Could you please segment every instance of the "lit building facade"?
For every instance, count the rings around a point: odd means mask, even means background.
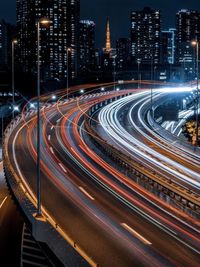
[[[161,34],[161,63],[164,64],[174,64],[175,62],[175,52],[176,46],[175,48],[176,42],[175,44],[176,38],[176,29],[172,28],[170,28],[170,29],[166,31],[162,31]]]
[[[153,10],[147,7],[140,11],[133,11],[131,14],[131,49],[132,63],[135,64],[139,62],[143,64],[151,64],[152,61],[155,65],[160,63],[160,44],[161,22],[161,15],[159,10]]]
[[[18,41],[18,60],[24,72],[36,72],[36,67],[37,39],[36,24],[39,18],[45,17],[51,20],[51,24],[46,28],[41,26],[41,64],[42,78],[46,80],[49,79],[57,79],[61,80],[67,78],[67,64],[69,67],[69,71],[72,79],[76,77],[77,73],[77,62],[78,40],[80,13],[80,0],[17,0],[17,28],[19,36]],[[67,59],[67,49],[71,47],[71,52],[69,53]]]
[[[176,63],[181,64],[186,72],[188,77],[191,77],[195,75],[195,64],[196,52],[195,47],[193,47],[191,43],[194,39],[200,41],[200,12],[198,11],[181,10],[177,13],[176,18],[177,35],[176,42]]]
[[[128,38],[119,38],[116,42],[116,65],[118,69],[126,69],[130,63],[131,45],[130,39]]]
[[[93,21],[87,20],[82,20],[80,21],[79,32],[79,59],[78,61],[79,65],[79,69],[84,71],[91,70],[93,67],[94,69],[95,61],[95,24]]]
[[[0,21],[0,66],[1,68],[6,66],[8,63],[8,39],[7,30],[7,26],[5,22],[5,21],[1,20],[3,21]]]

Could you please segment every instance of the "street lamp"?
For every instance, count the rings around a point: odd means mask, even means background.
[[[114,92],[116,88],[116,83],[115,85],[116,81],[116,56],[117,58],[116,54],[114,57],[113,55],[113,76],[114,88]]]
[[[13,109],[14,113],[15,111],[18,112],[19,112],[19,107],[18,106],[14,106]]]
[[[139,59],[137,59],[138,69],[138,90],[140,88],[141,84],[141,75],[140,68],[141,60]],[[139,81],[140,81],[140,82],[139,83]]]
[[[15,39],[13,39],[12,42],[12,101],[13,109],[15,105],[15,45],[17,44],[17,40]],[[12,116],[14,120],[14,109],[13,111]]]
[[[151,59],[151,112],[153,115],[153,83],[152,85],[153,79],[153,59]]]
[[[198,132],[199,124],[198,117],[199,101],[199,43],[196,38],[196,40],[194,42],[193,40],[191,44],[196,47],[196,73],[197,79],[196,77],[197,84],[196,82],[197,89],[196,87],[197,92],[196,101],[196,145],[198,148]]]
[[[1,105],[1,110],[0,108],[1,112],[0,111],[1,115],[1,141],[2,143],[1,144],[3,149],[3,140],[4,128],[4,124],[3,109],[3,102]]]
[[[41,215],[41,186],[40,167],[40,160],[41,156],[40,151],[41,140],[40,131],[41,124],[40,119],[40,29],[41,25],[43,26],[47,26],[52,22],[48,19],[46,18],[42,18],[37,21],[37,216],[40,217]]]
[[[72,51],[72,48],[67,48],[67,98],[68,100],[69,90],[69,53],[73,52]]]

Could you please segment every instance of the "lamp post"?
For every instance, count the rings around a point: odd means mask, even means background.
[[[141,84],[141,77],[140,66],[141,62],[140,59],[137,59],[138,69],[138,90],[140,88]]]
[[[116,54],[114,57],[113,55],[113,76],[114,88],[114,92],[116,89],[116,56],[117,58]]]
[[[12,116],[14,120],[14,116],[15,110],[14,111],[15,102],[15,45],[17,44],[17,40],[15,39],[13,39],[12,42],[12,101],[13,109]]]
[[[153,59],[151,59],[151,112],[153,115],[153,83],[152,85],[153,79]]]
[[[69,90],[69,53],[73,52],[72,51],[72,48],[67,48],[67,98],[68,100]]]
[[[153,71],[153,80],[154,80],[153,84],[153,88],[157,87],[155,86],[156,78],[156,72],[157,66],[154,66]],[[152,114],[153,120],[154,118],[154,111],[152,106]],[[152,92],[152,104],[153,106],[153,90]]]
[[[0,111],[1,115],[1,139],[2,143],[1,144],[3,149],[3,139],[4,127],[4,123],[3,110],[3,102],[1,105],[1,113]]]
[[[50,24],[50,20],[46,18],[42,18],[37,21],[37,216],[41,217],[41,186],[40,167],[40,160],[41,156],[40,151],[41,140],[40,129],[41,125],[40,116],[40,82],[41,84],[40,77],[40,27],[41,25],[46,26]]]
[[[196,145],[198,148],[198,132],[199,124],[198,117],[199,101],[199,43],[196,38],[196,40],[194,41],[192,41],[192,45],[196,47],[196,76],[197,76],[196,80],[196,84],[197,88],[196,87],[197,92],[196,101]]]

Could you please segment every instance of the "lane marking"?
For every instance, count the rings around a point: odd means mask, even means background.
[[[51,138],[51,135],[49,135],[48,138],[49,142]]]
[[[121,223],[121,226],[127,230],[129,232],[134,235],[134,236],[145,244],[148,245],[152,245],[152,243],[145,238],[129,226],[125,223]]]
[[[54,126],[52,126],[51,129],[52,131],[54,128]]]
[[[54,153],[54,151],[52,147],[50,147],[50,150],[53,155]]]
[[[2,207],[6,201],[8,197],[6,196],[3,200],[1,204],[0,205],[0,210]]]
[[[84,188],[80,187],[78,188],[89,198],[94,201],[96,199],[92,197]]]
[[[64,172],[67,173],[67,171],[61,163],[59,163],[59,165]]]

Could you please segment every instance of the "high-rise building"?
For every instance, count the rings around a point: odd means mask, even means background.
[[[161,20],[160,10],[154,10],[147,7],[140,11],[133,11],[131,14],[131,49],[132,61],[135,65],[138,61],[143,64],[151,64],[152,61],[155,65],[156,64],[160,63],[160,42]]]
[[[192,11],[186,10],[185,9],[179,11],[176,16],[177,21],[176,24],[177,29],[176,48],[176,61],[177,63],[181,63],[184,65],[188,65],[189,67],[189,63],[193,64],[194,60],[195,52],[194,54],[194,49],[191,44],[192,41],[196,39],[200,42],[200,12],[198,11]]]
[[[196,51],[195,47],[192,46],[192,41],[195,40],[200,41],[200,12],[198,11],[191,11],[183,9],[178,12],[176,16],[177,37],[176,40],[176,62],[177,64],[181,64],[185,74],[185,79],[189,80],[195,77],[196,77]]]
[[[130,58],[131,46],[130,39],[128,38],[119,38],[116,42],[116,65],[118,69],[123,69],[127,68],[130,63]]]
[[[19,36],[18,60],[24,72],[35,72],[36,68],[37,38],[36,26],[38,19],[45,17],[50,19],[51,23],[49,27],[41,27],[41,70],[43,79],[65,79],[68,73],[70,73],[72,78],[76,77],[77,71],[78,32],[79,28],[80,4],[80,0],[17,0],[17,25]],[[71,52],[67,53],[67,48],[71,48]],[[67,71],[67,65],[69,66],[69,72]],[[69,64],[67,64],[68,60]]]
[[[1,68],[6,66],[8,63],[8,41],[7,26],[4,20],[1,20],[0,23],[0,66]]]
[[[95,69],[101,69],[101,50],[97,48],[95,50]]]
[[[175,43],[176,33],[176,29],[170,28],[170,29],[166,31],[162,31],[161,34],[161,63],[164,64],[174,64],[175,62]]]
[[[87,20],[82,20],[80,21],[79,32],[79,59],[78,61],[80,70],[88,70],[92,68],[94,68],[95,62],[95,24],[93,21]]]

